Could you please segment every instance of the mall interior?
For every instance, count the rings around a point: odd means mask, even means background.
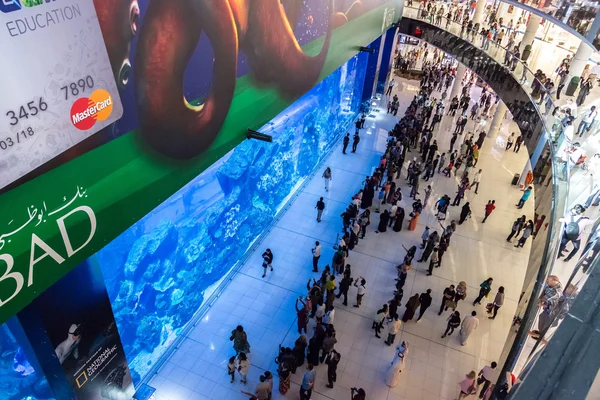
[[[600,271],[600,180],[600,4],[579,0],[272,0],[174,1],[165,0],[3,0],[0,11],[0,65],[3,69],[0,122],[0,400],[165,400],[294,399],[309,400],[600,399]]]

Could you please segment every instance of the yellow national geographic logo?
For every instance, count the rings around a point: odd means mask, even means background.
[[[88,380],[87,374],[84,370],[76,379],[76,381],[78,388],[81,388]]]

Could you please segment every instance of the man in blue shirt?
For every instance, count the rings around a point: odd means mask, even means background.
[[[528,199],[530,195],[532,190],[532,186],[528,186],[527,188],[522,191],[524,192],[518,203],[517,205],[516,203],[517,208],[522,209],[525,203]]]
[[[300,389],[300,400],[310,400],[312,393],[312,388],[313,390],[316,374],[316,372],[312,364],[308,364],[307,370],[304,374],[302,382]]]

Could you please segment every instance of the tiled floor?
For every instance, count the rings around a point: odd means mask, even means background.
[[[336,348],[342,357],[338,370],[338,380],[334,389],[326,388],[326,368],[319,365],[313,399],[349,399],[351,387],[364,387],[368,399],[454,399],[464,374],[498,358],[516,308],[530,248],[516,249],[505,241],[513,220],[521,214],[514,206],[521,194],[509,184],[515,172],[521,173],[527,156],[524,148],[519,154],[504,151],[505,139],[512,123],[507,122],[496,140],[486,139],[478,166],[484,171],[479,194],[467,193],[475,214],[455,234],[442,266],[430,277],[425,276],[426,263],[418,263],[416,269],[409,272],[400,313],[410,295],[432,289],[433,303],[419,324],[410,321],[402,326],[402,331],[395,341],[406,340],[410,345],[406,368],[398,385],[392,389],[385,385],[384,378],[393,356],[393,349],[375,337],[370,325],[375,311],[392,298],[397,265],[405,255],[401,245],[409,246],[419,243],[424,225],[436,226],[430,207],[444,192],[453,197],[456,190],[456,180],[438,175],[429,182],[434,190],[429,206],[420,218],[417,231],[374,233],[379,217],[375,214],[366,237],[350,254],[348,262],[353,266],[353,276],[363,275],[367,281],[367,291],[361,308],[346,307],[336,300],[335,324],[338,341]],[[365,177],[372,172],[384,149],[387,132],[399,117],[385,114],[385,110],[368,119],[356,154],[342,155],[341,148],[336,149],[320,170],[285,211],[282,217],[203,318],[150,383],[157,388],[157,399],[245,399],[240,390],[253,392],[260,376],[266,369],[276,374],[273,397],[297,399],[303,369],[298,369],[287,396],[279,395],[275,359],[279,344],[291,347],[298,336],[296,328],[294,303],[297,296],[306,295],[306,281],[318,275],[311,272],[311,248],[316,239],[322,243],[321,269],[331,259],[336,236],[341,230],[341,214]],[[441,340],[449,311],[442,316],[436,314],[443,289],[450,284],[465,280],[468,285],[467,299],[459,304],[458,309],[464,317],[474,309],[469,305],[476,296],[480,282],[490,276],[494,277],[494,290],[503,284],[506,289],[506,300],[495,321],[488,320],[482,305],[474,308],[480,315],[480,325],[464,347],[459,344],[458,333]],[[226,370],[227,361],[234,353],[229,337],[231,330],[239,324],[246,328],[251,346],[251,366],[246,387],[238,382],[230,385]],[[396,79],[402,111],[417,91],[418,82]],[[453,119],[445,116],[436,138],[442,151],[448,148]],[[261,253],[268,246],[275,254],[274,271],[262,280]],[[496,199],[497,208],[485,224],[481,224],[484,205],[490,199]],[[319,196],[325,197],[326,207],[322,222],[317,224],[314,206]],[[326,165],[332,168],[333,174],[331,190],[325,193],[321,174]],[[533,217],[532,200],[522,211]],[[451,207],[450,217],[458,219],[459,207]],[[398,182],[407,196],[408,192],[403,176]],[[356,291],[353,287],[349,294],[353,300]],[[471,97],[478,98],[476,88]]]

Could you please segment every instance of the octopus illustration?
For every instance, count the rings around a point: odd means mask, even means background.
[[[129,59],[130,47],[130,43],[136,34],[138,26],[140,10],[137,0],[94,0],[94,3],[111,64],[116,81],[118,85],[119,89],[123,89],[128,83],[131,73],[131,64]]]
[[[315,85],[323,68],[331,41],[332,31],[336,25],[333,13],[333,0],[327,0],[330,20],[320,53],[312,57],[303,52],[294,34],[294,30],[302,11],[304,0],[150,0],[138,32],[139,8],[135,0],[95,0],[98,15],[116,79],[122,87],[128,83],[131,68],[128,57],[130,42],[135,34],[139,35],[134,58],[134,87],[141,135],[152,148],[170,158],[185,160],[198,156],[209,147],[218,134],[228,113],[234,94],[239,51],[243,52],[248,63],[251,77],[257,85],[275,87],[286,97],[297,98]],[[212,44],[214,54],[212,82],[209,93],[200,105],[185,99],[183,87],[184,73],[203,32]],[[357,0],[346,13],[349,17],[362,13],[362,4]]]

